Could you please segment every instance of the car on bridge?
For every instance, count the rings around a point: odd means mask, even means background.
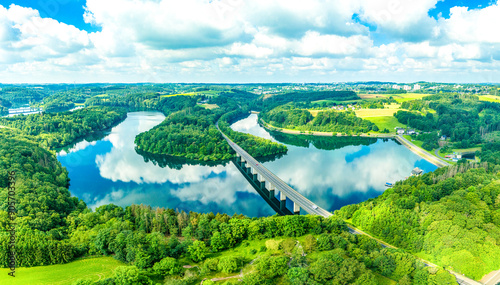
[[[316,205],[312,205],[313,210],[314,209],[318,209],[318,206]]]

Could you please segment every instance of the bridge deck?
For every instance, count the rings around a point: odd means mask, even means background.
[[[294,203],[298,205],[308,213],[310,214],[323,216],[323,217],[327,218],[333,215],[326,210],[318,206],[314,209],[315,204],[296,191],[256,160],[238,145],[228,138],[225,134],[221,132],[223,136],[236,153],[240,155],[247,163],[251,167],[257,171],[265,180],[273,185],[275,189],[283,193],[287,197],[291,199]]]

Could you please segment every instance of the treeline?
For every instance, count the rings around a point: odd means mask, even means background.
[[[218,125],[221,131],[227,136],[234,142],[240,146],[254,158],[285,153],[287,152],[287,148],[285,145],[277,143],[272,141],[248,134],[237,132],[231,129],[230,126],[231,123],[241,118],[248,116],[248,111],[240,109],[224,114],[220,119]]]
[[[0,116],[8,115],[9,106],[10,108],[12,105],[12,103],[5,99],[0,98]]]
[[[438,113],[435,115],[428,113],[424,116],[418,113],[403,111],[399,111],[394,115],[400,123],[404,124],[424,132],[439,132],[441,136],[445,136],[450,138],[456,148],[466,148],[474,146],[482,142],[485,135],[491,132],[500,131],[500,104],[488,102],[479,102],[477,96],[463,95],[440,94],[425,97],[420,100],[414,100],[403,103],[402,107],[411,110],[419,111],[425,108],[433,109]],[[437,145],[437,139],[433,142],[429,142],[429,145]]]
[[[358,133],[367,133],[372,130],[378,131],[378,127],[372,122],[357,117],[354,112],[349,111],[343,112],[339,112],[332,110],[319,112],[315,118],[308,110],[296,109],[283,106],[274,109],[270,111],[261,113],[260,116],[265,122],[275,127],[305,131],[315,131],[341,133],[347,134]]]
[[[367,146],[373,144],[377,142],[376,138],[359,137],[351,136],[328,137],[322,136],[298,135],[293,135],[280,132],[271,131],[271,135],[278,141],[286,144],[291,145],[302,147],[309,147],[311,143],[316,148],[324,150],[334,150],[349,146],[358,146],[363,145]]]
[[[264,104],[273,104],[282,105],[291,102],[307,102],[323,100],[332,100],[339,101],[356,100],[361,99],[355,92],[351,91],[310,91],[308,92],[297,92],[281,94],[277,95],[273,95],[266,99],[264,99]]]
[[[155,154],[161,154],[182,157],[189,159],[205,161],[217,161],[230,159],[233,155],[231,149],[215,126],[215,122],[220,115],[209,110],[196,106],[187,110],[180,111],[171,115],[159,125],[148,131],[140,134],[136,137],[135,142],[138,149],[144,151]]]
[[[0,89],[0,98],[15,104],[21,105],[22,104],[27,104],[40,101],[49,95],[50,91],[41,89],[36,89],[21,87],[4,87]]]
[[[97,131],[106,129],[115,125],[119,122],[125,119],[127,115],[125,110],[120,108],[94,107],[77,110],[74,112],[52,113],[47,113],[35,114],[24,116],[23,115],[5,118],[0,118],[0,124],[6,126],[20,130],[27,135],[39,137],[43,146],[51,148],[59,148],[70,144],[76,140]]]
[[[71,261],[74,257],[73,247],[68,241],[68,224],[67,220],[70,215],[85,209],[86,205],[79,199],[71,196],[68,190],[69,182],[66,169],[61,166],[54,154],[40,147],[35,143],[31,142],[32,137],[26,137],[14,131],[0,129],[0,247],[0,264],[4,267],[8,267],[9,255],[8,243],[9,237],[7,232],[8,222],[7,208],[10,206],[8,196],[9,172],[15,172],[16,182],[14,186],[15,192],[15,204],[17,216],[15,221],[16,239],[17,266],[32,266],[63,263]]]
[[[486,274],[500,267],[500,260],[496,257],[500,255],[500,189],[497,185],[499,166],[484,164],[460,164],[437,170],[419,177],[413,177],[401,182],[397,182],[395,186],[385,191],[380,197],[355,205],[348,205],[335,213],[344,219],[351,219],[354,224],[389,243],[415,253],[425,254],[431,261],[476,279],[480,279]]]

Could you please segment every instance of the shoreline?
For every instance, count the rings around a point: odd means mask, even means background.
[[[447,162],[439,158],[435,157],[428,153],[424,150],[412,143],[403,137],[399,135],[387,134],[361,134],[359,135],[349,135],[352,137],[380,138],[391,138],[396,140],[404,146],[415,154],[419,156],[439,168],[448,166],[452,165]],[[337,136],[335,137],[350,136],[348,135],[342,135],[340,132],[335,135],[331,132],[324,132],[308,131],[306,132],[302,131],[279,128],[271,125],[259,118],[257,122],[267,130],[271,131],[275,131],[288,134],[297,135],[327,136],[332,137]]]

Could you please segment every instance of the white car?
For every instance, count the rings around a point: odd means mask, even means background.
[[[313,205],[312,207],[313,209],[317,209],[319,207],[317,205]]]

